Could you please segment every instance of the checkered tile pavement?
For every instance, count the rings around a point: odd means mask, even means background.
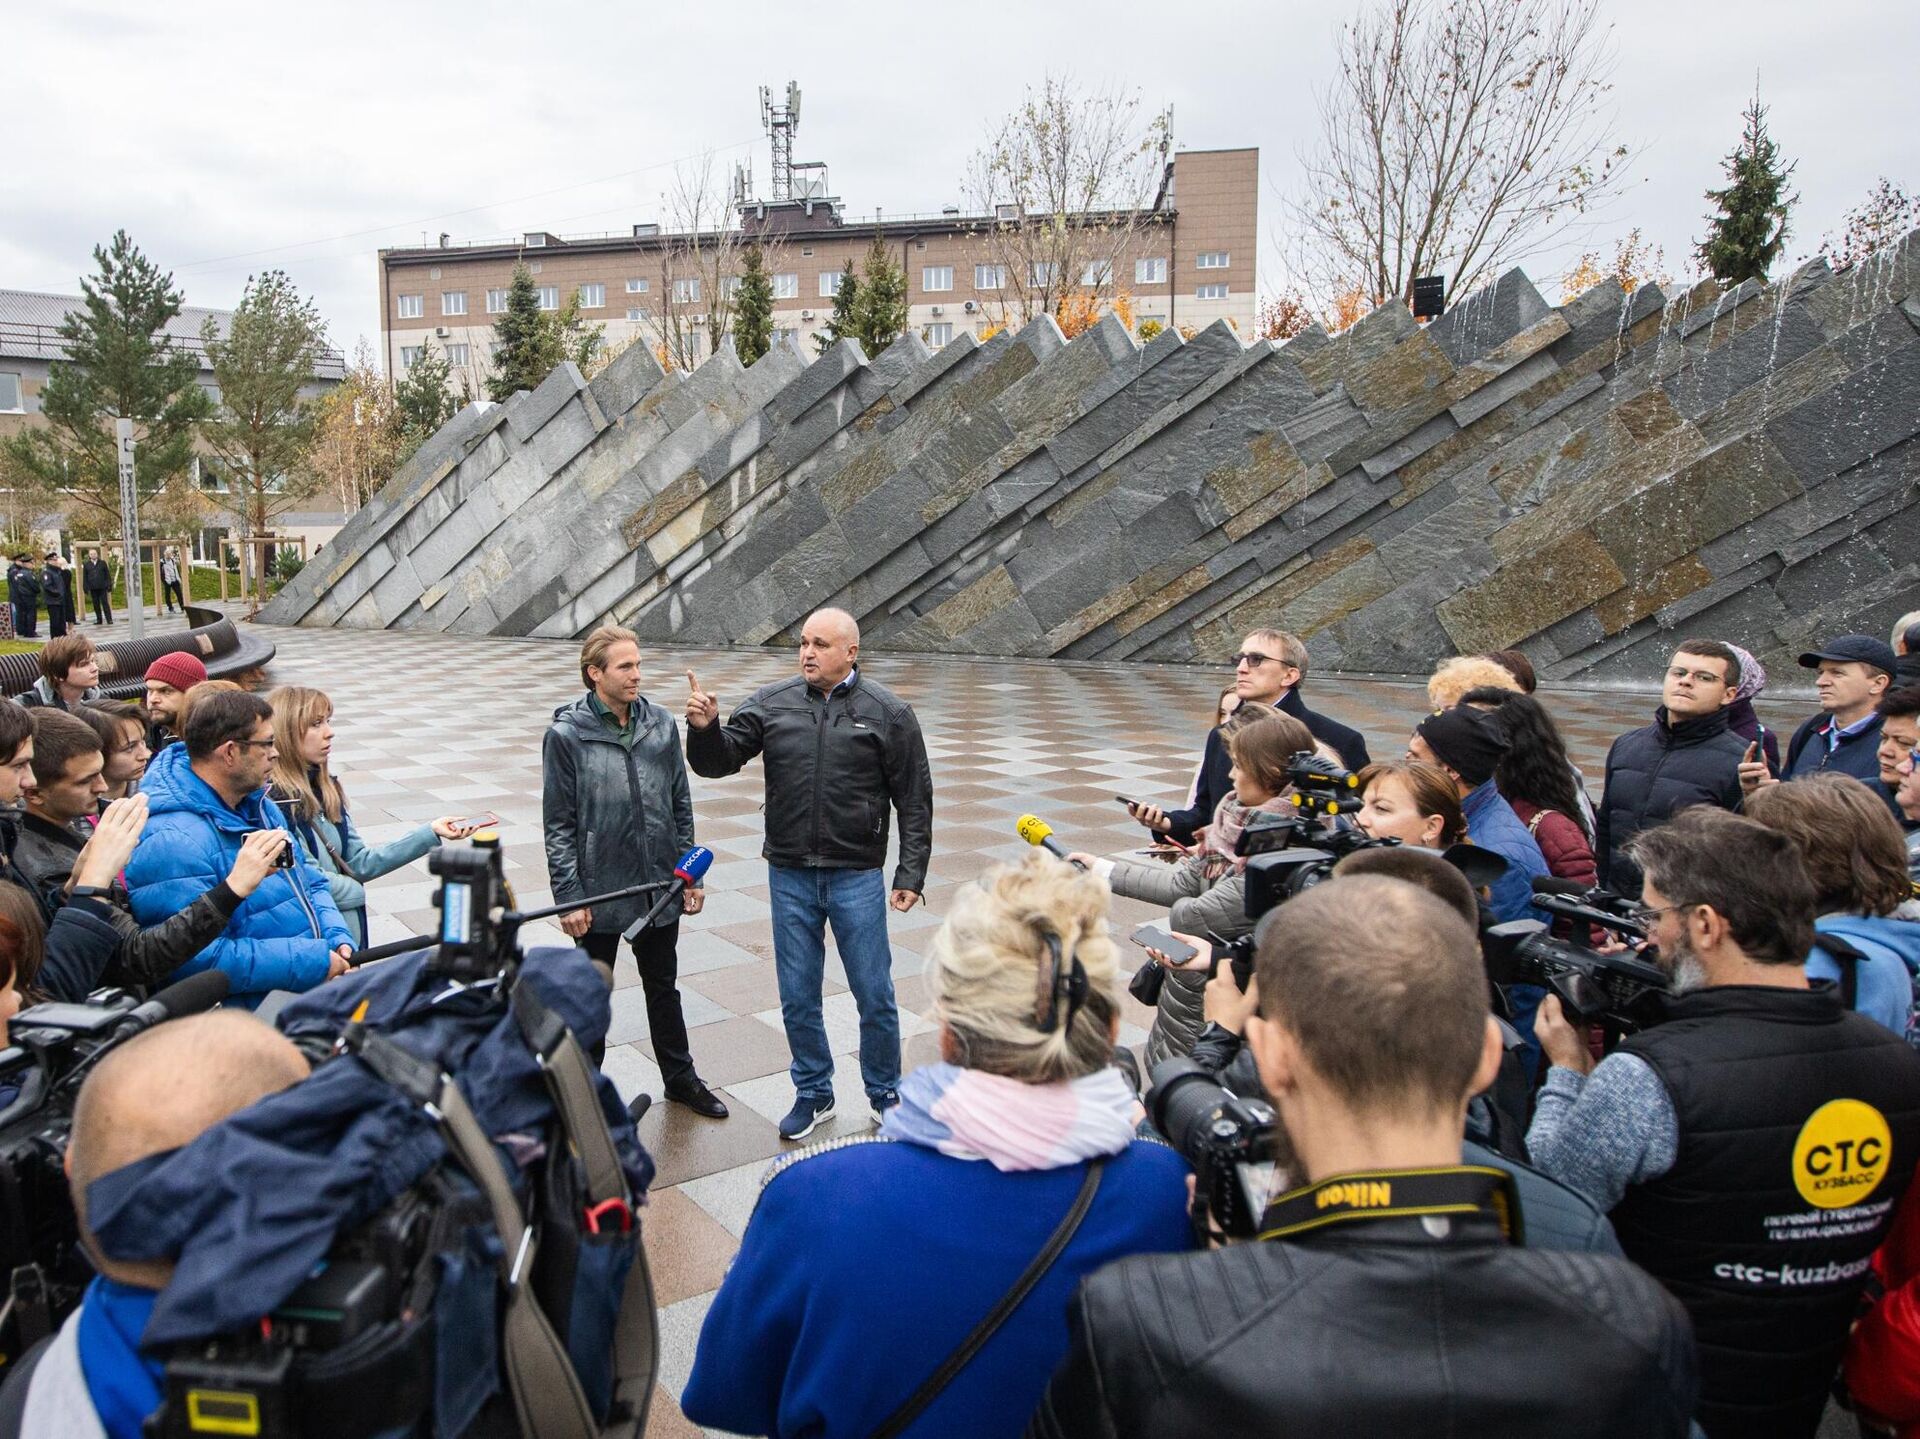
[[[934,853],[924,908],[888,918],[907,1067],[933,1059],[936,1035],[924,1013],[923,954],[956,889],[990,863],[1026,853],[1013,828],[1021,813],[1040,813],[1072,848],[1122,854],[1145,838],[1113,800],[1116,793],[1163,803],[1184,799],[1223,676],[1192,669],[872,656],[867,670],[915,705],[925,732],[935,781]],[[736,778],[692,781],[698,838],[716,852],[705,912],[683,922],[679,959],[685,1010],[699,1071],[729,1099],[733,1117],[719,1124],[658,1103],[641,1126],[660,1171],[646,1230],[663,1320],[663,1392],[650,1433],[694,1434],[673,1401],[687,1378],[700,1322],[743,1231],[766,1163],[783,1149],[774,1126],[792,1101],[773,965],[766,868],[760,859],[762,782],[757,762]],[[321,687],[335,702],[335,757],[358,828],[375,844],[434,816],[496,811],[518,900],[526,908],[550,904],[540,833],[540,736],[553,711],[581,690],[571,643],[279,628],[269,631],[279,648],[267,680]],[[678,713],[689,667],[727,709],[754,688],[792,673],[791,657],[771,652],[653,651],[644,655],[646,693]],[[1312,704],[1363,730],[1377,755],[1395,755],[1427,703],[1419,686],[1323,677],[1308,684]],[[1654,702],[1643,695],[1564,693],[1547,696],[1585,773],[1597,779],[1611,738],[1645,719]],[[625,1095],[660,1091],[637,977],[627,959],[619,971],[606,1069]],[[863,1130],[869,1117],[857,1070],[857,1014],[830,962],[825,1017],[837,1064],[838,1116],[818,1137]],[[429,930],[433,885],[422,861],[369,887],[373,943]],[[1152,1015],[1129,1000],[1123,1041],[1139,1043]],[[1116,924],[1155,917],[1145,905],[1117,901]],[[528,944],[562,942],[545,922],[527,927]],[[1765,718],[1790,723],[1791,708]]]

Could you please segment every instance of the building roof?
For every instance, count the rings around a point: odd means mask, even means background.
[[[0,289],[0,359],[61,360],[66,352],[58,331],[67,314],[83,305],[83,296]],[[179,313],[164,326],[164,333],[181,349],[194,355],[202,372],[211,370],[201,334],[205,321],[212,319],[218,334],[224,336],[234,312],[184,305]],[[343,353],[327,348],[315,368],[316,379],[341,380],[346,369]]]

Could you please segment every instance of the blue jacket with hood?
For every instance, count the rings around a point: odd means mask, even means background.
[[[230,807],[191,770],[185,745],[171,745],[153,758],[140,786],[150,802],[148,823],[124,871],[134,916],[143,925],[153,925],[174,914],[227,875],[247,834],[258,829],[288,827],[278,808],[261,791],[247,796],[239,810]],[[175,971],[175,979],[212,967],[227,973],[233,990],[228,1002],[252,1007],[271,990],[306,991],[325,981],[332,950],[355,942],[330,893],[326,876],[305,860],[296,844],[294,868],[275,870],[242,903],[218,938]]]
[[[1920,924],[1905,919],[1833,913],[1815,919],[1816,945],[1804,966],[1809,979],[1840,980],[1838,962],[1818,945],[1818,936],[1832,934],[1857,949],[1864,956],[1857,966],[1855,1009],[1914,1042],[1920,1037],[1909,1033],[1915,994],[1914,976],[1920,972]]]

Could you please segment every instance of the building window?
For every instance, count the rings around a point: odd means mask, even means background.
[[[812,257],[814,253],[813,247],[809,246],[803,246],[801,251],[802,257]]]
[[[1085,287],[1098,288],[1107,284],[1111,277],[1111,261],[1102,260],[1089,263],[1083,269],[1080,283]]]
[[[951,291],[954,287],[954,271],[952,266],[923,266],[923,292],[942,292]]]
[[[452,343],[446,346],[446,354],[449,364],[454,367],[464,367],[470,363],[470,345],[466,343]]]
[[[673,281],[673,299],[676,304],[697,303],[701,297],[701,281],[697,278],[678,278]]]
[[[1006,282],[1006,267],[1002,265],[991,265],[975,264],[974,289],[983,291],[1004,289]]]
[[[927,344],[937,349],[953,341],[954,329],[952,323],[933,323],[923,328],[923,338]]]
[[[415,319],[422,318],[424,314],[424,295],[415,294],[397,296],[397,317],[403,319]]]
[[[798,277],[797,273],[784,273],[771,276],[772,290],[772,297],[777,300],[798,298]]]
[[[504,313],[508,306],[508,291],[504,289],[487,289],[486,294],[486,311],[490,314],[497,314]]]
[[[0,373],[0,412],[23,413],[23,397],[20,373]]]
[[[578,287],[580,308],[604,308],[606,301],[606,288],[604,283],[589,283]]]
[[[1149,258],[1137,259],[1135,263],[1135,283],[1139,285],[1167,283],[1167,260],[1163,257]]]
[[[1229,287],[1226,283],[1200,284],[1196,290],[1196,298],[1203,300],[1223,300],[1229,298]]]
[[[836,297],[839,291],[843,272],[837,271],[832,272],[822,272],[819,276],[819,292],[820,296],[829,298]]]
[[[644,323],[648,317],[648,312],[643,308],[631,307],[626,310],[626,318],[629,322]]]
[[[643,294],[650,292],[650,281],[645,278],[628,278],[625,283],[626,294]]]
[[[467,294],[463,291],[457,292],[442,292],[441,297],[441,312],[443,316],[463,316],[467,314]]]
[[[402,370],[410,370],[423,358],[425,346],[402,346],[399,351]]]
[[[735,276],[725,278],[722,282],[724,297],[730,300],[738,297],[743,277]]]
[[[1202,252],[1198,254],[1196,264],[1197,269],[1221,269],[1228,268],[1230,264],[1230,252]]]
[[[1030,274],[1029,285],[1035,288],[1044,288],[1052,285],[1057,269],[1057,263],[1036,261],[1030,263]]]
[[[560,307],[559,291],[557,286],[543,286],[538,288],[538,308],[543,311],[557,311]]]

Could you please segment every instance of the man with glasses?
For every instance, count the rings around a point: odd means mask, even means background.
[[[1632,896],[1639,888],[1639,873],[1624,851],[1635,834],[1660,824],[1687,806],[1702,804],[1738,811],[1742,795],[1740,769],[1743,758],[1759,752],[1728,729],[1727,706],[1734,701],[1741,676],[1741,661],[1730,647],[1715,640],[1689,639],[1676,648],[1662,681],[1662,701],[1651,724],[1618,737],[1608,752],[1602,798],[1596,814],[1595,852],[1600,883],[1616,893]]]
[[[1370,762],[1365,740],[1361,733],[1307,707],[1298,692],[1308,668],[1308,651],[1297,635],[1265,628],[1248,634],[1232,660],[1235,667],[1235,690],[1242,705],[1261,704],[1272,706],[1302,721],[1315,739],[1335,749],[1345,767],[1356,771]],[[1151,831],[1167,834],[1184,845],[1192,840],[1195,831],[1209,823],[1220,800],[1233,790],[1229,777],[1231,762],[1217,726],[1206,738],[1194,800],[1189,808],[1169,811],[1147,804],[1129,804],[1129,812]]]
[[[148,927],[163,922],[227,879],[251,834],[266,829],[287,830],[284,818],[265,792],[275,750],[270,708],[264,699],[243,691],[220,691],[201,696],[186,719],[182,744],[163,749],[150,764],[140,791],[149,801],[148,825],[125,870],[134,917]],[[255,1007],[271,990],[305,991],[348,970],[352,938],[331,896],[325,876],[290,845],[290,863],[278,868],[239,903],[220,935],[176,971],[176,978],[213,966],[227,972],[232,986],[229,1002]]]
[[[1898,782],[1894,790],[1895,803],[1908,827],[1906,838],[1909,861],[1909,873],[1920,889],[1920,744],[1916,744],[1895,764],[1895,774]]]
[[[1534,1164],[1607,1208],[1625,1253],[1663,1283],[1692,1316],[1701,1358],[1700,1422],[1709,1436],[1812,1436],[1817,1429],[1873,1254],[1920,1159],[1920,1056],[1882,1025],[1845,1008],[1834,984],[1809,984],[1803,963],[1814,942],[1815,890],[1794,840],[1744,817],[1698,806],[1633,840],[1651,957],[1670,978],[1660,1022],[1632,1035],[1596,1066],[1583,1029],[1567,1024],[1557,997],[1543,1001],[1535,1028],[1551,1064],[1527,1140]]]

